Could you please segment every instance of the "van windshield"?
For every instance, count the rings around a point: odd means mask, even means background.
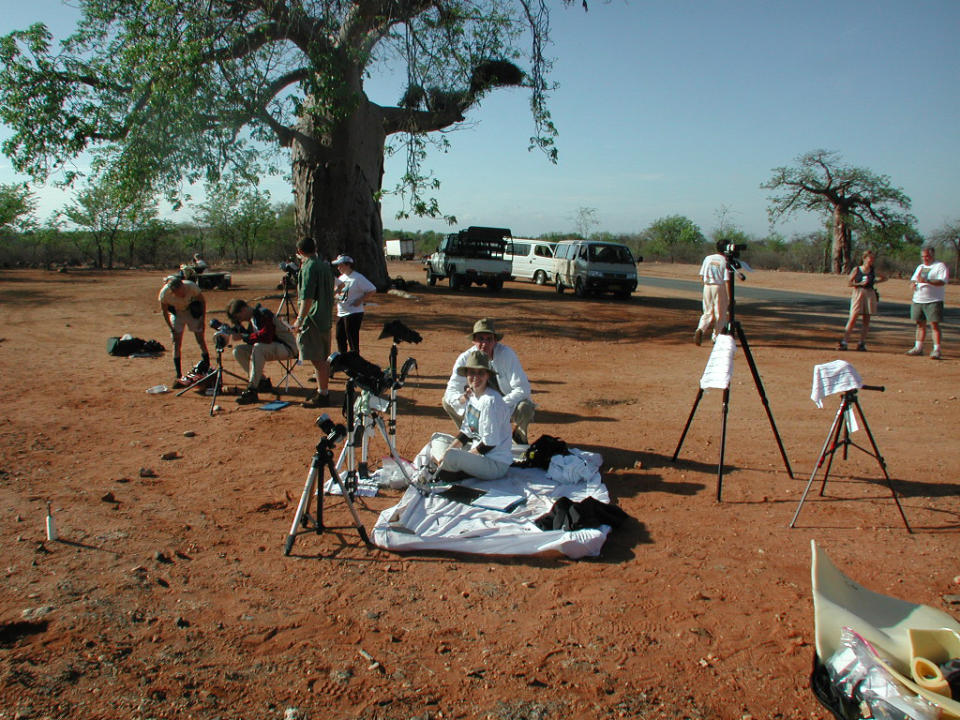
[[[616,245],[589,245],[589,260],[600,263],[623,264],[634,264],[634,260],[630,251],[627,247]]]

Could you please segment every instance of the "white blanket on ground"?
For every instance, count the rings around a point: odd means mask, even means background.
[[[493,555],[530,555],[558,552],[571,558],[597,556],[610,530],[609,526],[574,531],[542,530],[535,525],[536,520],[549,512],[558,498],[567,497],[576,502],[592,497],[602,502],[609,502],[609,494],[596,468],[589,478],[573,482],[551,479],[540,469],[511,467],[507,475],[495,481],[465,480],[458,484],[488,492],[487,499],[505,496],[522,497],[522,502],[507,513],[448,499],[437,494],[425,494],[414,487],[409,487],[398,504],[383,511],[372,529],[372,541],[377,546],[390,551],[413,551],[434,550]]]

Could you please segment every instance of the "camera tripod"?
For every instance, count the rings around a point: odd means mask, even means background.
[[[333,463],[333,449],[338,440],[347,437],[347,445],[351,445],[353,433],[348,434],[344,425],[333,426],[329,416],[325,414],[317,419],[316,423],[320,428],[329,427],[328,433],[317,445],[312,459],[302,495],[289,533],[285,541],[284,554],[289,556],[297,536],[313,528],[318,536],[325,528],[323,521],[323,488],[322,471],[326,468],[332,480],[340,487],[343,498],[352,516],[359,535],[364,544],[370,546],[370,541],[365,528],[353,504],[353,499],[357,484],[357,475],[355,469],[351,468],[345,480]],[[317,509],[315,518],[309,515],[311,497],[316,494]]]
[[[342,467],[345,459],[349,460],[348,453],[355,453],[356,437],[360,436],[361,455],[357,470],[358,478],[363,479],[369,478],[369,441],[375,430],[379,430],[387,446],[390,455],[396,463],[408,484],[414,482],[396,451],[395,442],[395,389],[393,399],[387,401],[367,391],[361,394],[359,403],[352,399],[349,390],[345,402],[353,405],[353,425],[351,425],[350,437],[352,441],[344,445],[336,465],[338,472]],[[391,432],[388,431],[381,414],[385,401],[391,410]]]
[[[835,417],[812,473],[801,498],[789,527],[794,527],[815,478],[829,455],[820,490],[820,496],[824,495],[825,488],[835,454],[839,446],[843,448],[843,458],[847,459],[847,447],[852,446],[873,457],[877,460],[908,533],[912,532],[886,468],[885,462],[879,450],[859,402],[857,389],[852,389],[843,392],[841,404]],[[850,429],[851,419],[855,424],[855,419],[852,415],[853,408],[856,408],[871,445],[872,451],[858,445],[850,439]],[[885,386],[864,385],[859,389],[884,392]],[[843,431],[843,439],[840,439],[841,427]]]
[[[288,329],[291,327],[291,318],[293,314],[291,297],[289,291],[289,282],[290,274],[288,271],[284,276],[281,283],[282,287],[282,294],[281,301],[274,315],[275,319],[285,323]],[[298,363],[298,358],[293,356],[284,360],[278,360],[284,371],[284,375],[277,385],[277,387],[283,386],[285,392],[289,390],[290,379],[294,380],[301,389],[305,387],[293,373],[294,369]],[[291,348],[292,352],[296,348]]]
[[[197,386],[215,377],[211,404],[209,413],[212,418],[215,409],[218,396],[222,389],[222,382],[223,374],[226,373],[242,381],[246,381],[246,379],[230,371],[224,369],[222,363],[222,355],[223,351],[226,346],[226,338],[219,334],[215,334],[216,363],[216,367],[211,369],[208,373],[181,390],[175,395],[178,397]]]
[[[743,328],[735,316],[735,278],[738,274],[743,281],[745,277],[739,270],[741,265],[730,253],[726,253],[727,270],[730,276],[727,281],[729,301],[728,319],[722,333],[727,335],[734,336],[738,339],[748,363],[757,390],[763,405],[789,477],[793,479],[793,474],[770,408],[768,400]],[[727,425],[730,392],[728,379],[723,388],[720,455],[717,474],[717,502],[721,501]],[[698,391],[690,413],[671,461],[676,462],[685,438],[705,389],[701,386]]]

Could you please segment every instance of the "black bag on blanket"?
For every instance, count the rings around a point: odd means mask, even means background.
[[[524,453],[523,460],[513,464],[518,467],[548,469],[552,457],[558,454],[563,455],[569,455],[570,453],[566,442],[556,437],[542,434],[539,439],[532,443]]]
[[[571,531],[586,528],[596,528],[602,525],[607,525],[613,528],[617,527],[629,516],[618,506],[608,503],[604,503],[592,497],[579,502],[574,502],[565,496],[555,502],[549,513],[539,518],[535,522],[538,528],[545,531],[552,530],[558,530]]]

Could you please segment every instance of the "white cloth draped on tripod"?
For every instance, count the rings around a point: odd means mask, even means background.
[[[718,389],[725,389],[729,387],[733,371],[733,360],[736,350],[736,346],[732,335],[720,333],[717,337],[700,382],[701,389],[713,388]]]
[[[813,370],[813,377],[811,399],[819,408],[823,407],[823,398],[829,395],[850,390],[862,388],[863,384],[861,377],[854,367],[848,362],[841,360],[836,360],[826,364],[816,365]]]

